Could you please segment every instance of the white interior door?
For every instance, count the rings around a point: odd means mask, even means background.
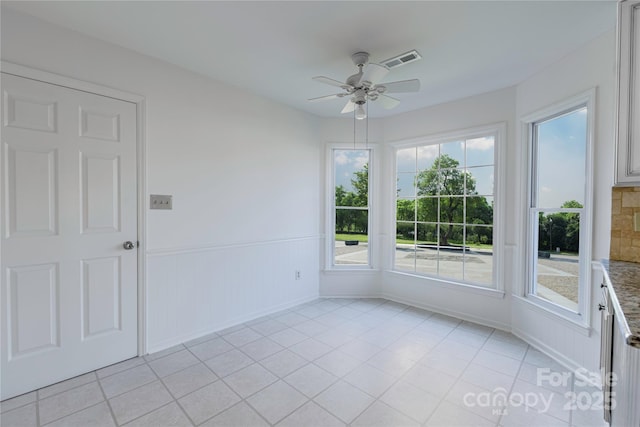
[[[137,253],[136,106],[132,103],[3,73],[1,77],[2,93],[2,121],[1,296],[1,398],[4,399],[135,356],[137,352]],[[133,241],[134,247],[126,251],[124,241]]]

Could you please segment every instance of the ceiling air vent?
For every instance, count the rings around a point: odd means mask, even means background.
[[[390,69],[398,67],[421,59],[420,55],[415,49],[410,51],[402,54],[386,60],[381,62],[382,65],[384,65]]]

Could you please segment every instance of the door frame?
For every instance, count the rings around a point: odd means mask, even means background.
[[[138,243],[137,264],[137,351],[138,357],[147,353],[147,330],[146,326],[147,320],[146,312],[147,300],[146,274],[146,237],[147,233],[146,224],[146,196],[147,192],[146,181],[146,100],[144,96],[81,80],[9,62],[2,60],[0,64],[0,72],[7,74],[77,90],[124,101],[136,104],[136,136],[137,216],[137,239]]]

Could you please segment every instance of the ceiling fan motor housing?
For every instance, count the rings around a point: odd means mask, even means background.
[[[352,55],[352,59],[354,63],[356,66],[361,68],[365,66],[369,61],[369,53],[365,52],[357,52]]]

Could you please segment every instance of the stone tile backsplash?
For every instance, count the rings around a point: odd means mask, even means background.
[[[634,214],[640,214],[640,187],[614,187],[612,190],[612,210],[611,233],[610,260],[614,260],[636,262],[640,263],[640,231],[634,231]]]

